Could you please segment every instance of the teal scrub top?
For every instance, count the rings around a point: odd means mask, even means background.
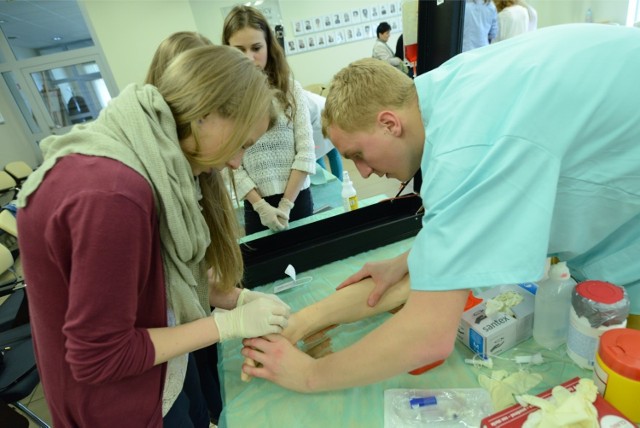
[[[550,27],[458,55],[434,70],[415,79],[426,136],[421,166],[423,177],[421,193],[426,213],[408,260],[413,290],[451,290],[539,280],[543,275],[546,256],[555,255],[566,261],[576,279],[599,279],[626,286],[632,301],[632,313],[640,313],[640,242],[640,29],[598,24],[576,24]]]

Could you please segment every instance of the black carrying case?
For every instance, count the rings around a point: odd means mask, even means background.
[[[285,270],[288,264],[292,264],[299,273],[366,251],[411,237],[417,234],[421,227],[422,211],[422,202],[419,195],[411,194],[399,198],[384,200],[369,206],[250,241],[240,244],[245,265],[244,284],[245,288],[253,288],[286,277]]]

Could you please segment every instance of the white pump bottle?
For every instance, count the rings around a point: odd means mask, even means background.
[[[571,293],[576,283],[571,277],[565,262],[560,262],[550,267],[548,278],[539,282],[535,297],[533,333],[534,340],[540,345],[548,349],[554,349],[565,343],[567,337],[571,304]]]

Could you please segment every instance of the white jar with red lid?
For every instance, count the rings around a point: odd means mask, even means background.
[[[600,336],[606,331],[626,327],[626,320],[628,316],[630,303],[625,288],[603,281],[590,280],[579,283],[572,292],[572,306],[570,310],[570,323],[567,341],[567,353],[577,365],[583,368],[592,369],[594,364]]]

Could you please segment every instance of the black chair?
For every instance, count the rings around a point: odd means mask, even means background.
[[[30,328],[30,324],[24,324],[18,327],[0,333],[0,347],[2,351],[2,368],[0,372],[0,405],[9,404],[23,412],[40,427],[49,428],[48,424],[19,401],[29,397],[40,382],[36,364]]]
[[[48,428],[49,425],[19,401],[30,396],[40,381],[33,348],[32,337],[29,319],[26,287],[21,275],[16,268],[12,254],[4,245],[0,244],[0,298],[4,299],[0,305],[0,351],[2,355],[0,362],[0,417],[12,426],[19,427],[23,418],[7,405],[10,405],[24,413],[40,427]]]

